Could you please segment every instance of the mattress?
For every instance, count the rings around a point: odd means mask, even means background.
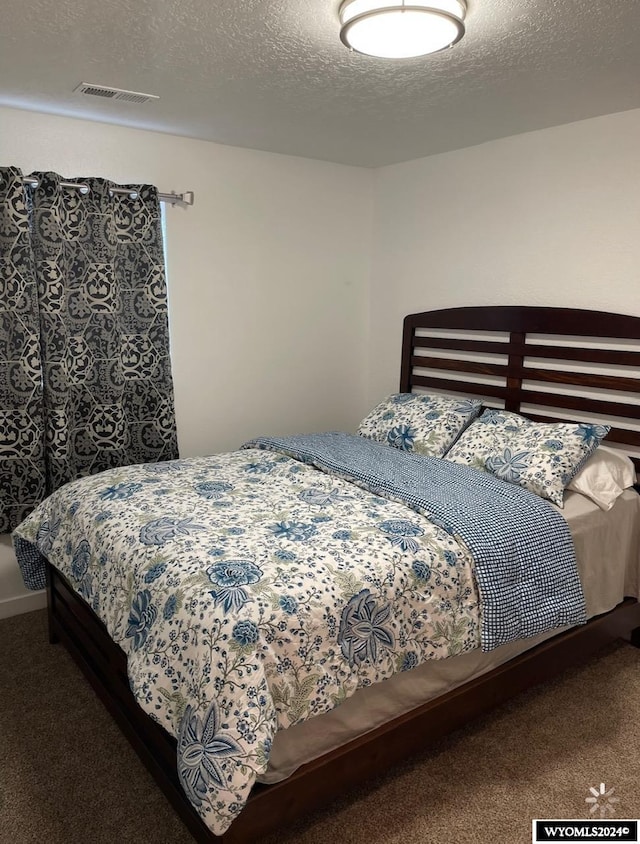
[[[222,836],[246,803],[257,776],[266,770],[276,732],[331,710],[360,687],[375,685],[409,666],[481,646],[485,651],[563,624],[582,624],[587,617],[569,529],[563,517],[534,494],[482,472],[433,457],[412,455],[353,434],[331,433],[261,440],[232,454],[118,468],[67,484],[43,502],[13,533],[17,557],[28,582],[42,583],[46,556],[98,616],[126,656],[129,685],[142,710],[177,738],[178,776],[188,798],[213,833]],[[415,508],[429,513],[429,519],[412,514]],[[484,594],[481,608],[476,581]]]
[[[515,641],[489,652],[474,650],[452,658],[428,662],[415,669],[398,674],[378,684],[361,689],[334,710],[276,733],[268,769],[258,780],[264,783],[275,783],[290,776],[297,768],[396,717],[467,682],[488,672],[561,631],[554,630],[528,639]],[[611,510],[604,512],[582,494],[566,492],[564,509],[557,509],[567,521],[572,535],[589,618],[610,611],[626,597],[640,598],[640,496],[633,490],[626,490]]]

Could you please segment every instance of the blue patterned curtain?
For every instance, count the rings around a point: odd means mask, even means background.
[[[23,188],[17,169],[0,170],[5,181],[12,177],[26,233],[24,256],[37,282],[37,297],[33,294],[28,305],[28,333],[33,351],[29,372],[33,408],[42,408],[39,418],[22,398],[23,440],[40,444],[28,455],[33,471],[44,477],[46,495],[69,480],[117,466],[172,459],[178,456],[169,350],[167,299],[159,201],[155,187],[137,185],[125,186],[139,195],[137,199],[109,192],[115,185],[103,179],[71,178],[89,185],[88,194],[60,187],[61,176],[51,173],[31,173],[38,182],[38,188]],[[42,495],[41,487],[26,501],[27,490],[16,469],[25,455],[4,461],[4,447],[0,455],[0,467],[14,483],[10,497],[2,506],[5,529],[13,528]],[[14,362],[5,351],[2,330],[0,368]],[[0,220],[4,220],[10,204],[3,195]],[[0,308],[10,302],[2,292]]]

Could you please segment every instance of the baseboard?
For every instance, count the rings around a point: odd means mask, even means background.
[[[17,615],[45,608],[47,603],[46,593],[45,589],[40,591],[34,592],[5,599],[0,599],[0,619],[8,618]]]

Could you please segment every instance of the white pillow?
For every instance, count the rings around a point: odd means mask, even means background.
[[[633,486],[636,481],[635,467],[630,459],[620,451],[603,446],[599,446],[583,467],[575,476],[569,484],[567,489],[576,491],[586,496],[592,500],[603,510],[609,510],[625,488]]]

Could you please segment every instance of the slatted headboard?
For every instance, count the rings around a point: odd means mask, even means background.
[[[640,317],[569,308],[505,306],[485,306],[437,310],[406,316],[404,326],[400,391],[407,392],[428,389],[482,397],[488,405],[520,413],[536,421],[590,421],[613,425],[607,441],[625,449],[640,470]]]

